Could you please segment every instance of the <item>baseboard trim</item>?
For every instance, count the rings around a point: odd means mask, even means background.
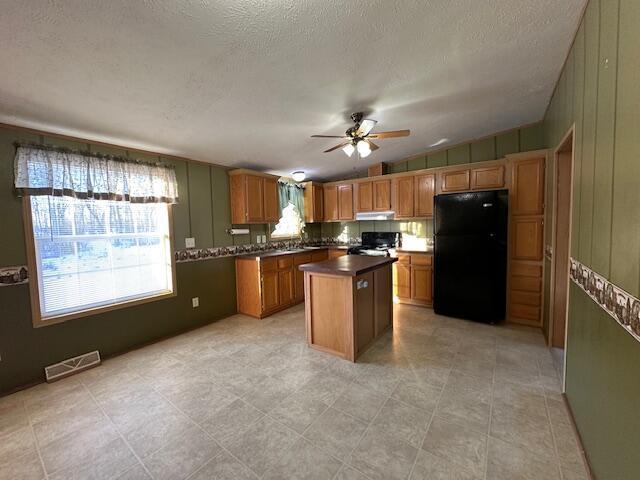
[[[573,430],[575,435],[578,440],[580,452],[587,470],[587,474],[590,480],[597,480],[592,468],[588,455],[584,447],[582,437],[576,423],[575,418],[567,397],[566,393],[562,393],[562,397],[565,405],[569,414]]]

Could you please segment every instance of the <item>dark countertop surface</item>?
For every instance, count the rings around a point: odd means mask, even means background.
[[[237,258],[252,259],[258,260],[262,258],[266,258],[278,256],[302,253],[310,253],[314,251],[328,249],[333,249],[346,250],[350,247],[341,245],[333,245],[329,246],[312,246],[301,248],[286,249],[257,252],[238,255]]]
[[[303,264],[299,266],[299,270],[317,273],[346,276],[356,276],[396,262],[397,258],[360,255],[346,255],[344,256],[319,262]]]
[[[408,254],[414,253],[415,254],[433,254],[433,247],[428,247],[425,249],[413,249],[397,248],[396,251],[397,253]]]

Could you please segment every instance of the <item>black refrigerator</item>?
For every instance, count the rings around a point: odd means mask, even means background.
[[[507,241],[508,231],[508,190],[496,190],[464,193],[443,194],[435,196],[434,223],[434,311],[438,314],[491,323],[496,323],[504,320],[506,307]]]

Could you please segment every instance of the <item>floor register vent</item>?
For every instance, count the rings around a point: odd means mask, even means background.
[[[52,382],[95,366],[99,365],[101,361],[99,352],[97,350],[45,367],[46,382]]]

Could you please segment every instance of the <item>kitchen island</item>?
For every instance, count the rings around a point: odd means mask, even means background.
[[[394,258],[357,255],[348,255],[319,262],[300,265],[299,269],[304,272],[305,310],[306,338],[309,346],[354,362],[376,339],[392,326],[393,320],[392,295],[392,277],[391,264],[398,260]]]

